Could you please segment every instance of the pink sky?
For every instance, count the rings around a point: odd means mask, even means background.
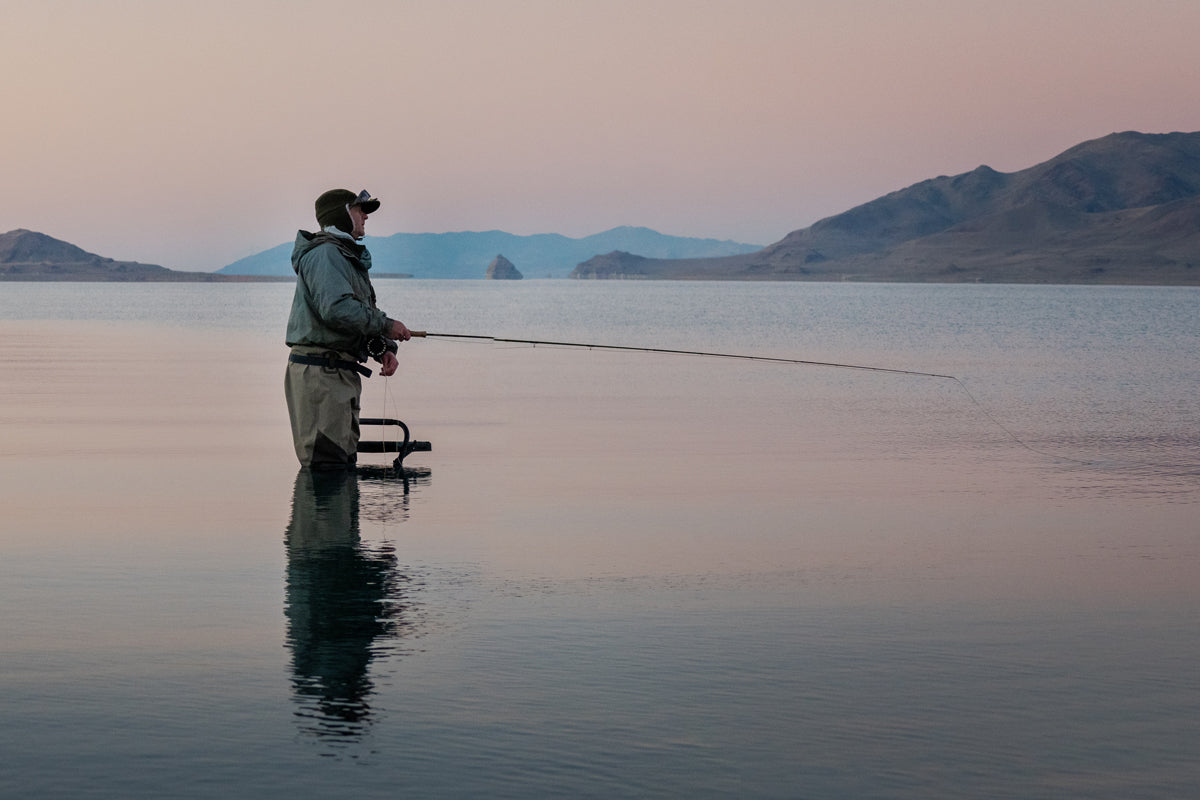
[[[327,187],[368,188],[385,202],[368,227],[371,234],[501,229],[520,234],[551,232],[580,237],[619,225],[643,225],[671,234],[770,243],[812,222],[931,176],[964,172],[985,163],[1001,171],[1023,170],[1079,142],[1117,131],[1200,130],[1200,3],[1192,0],[639,0],[416,0],[360,0],[345,4],[291,0],[6,0],[0,32],[0,84],[3,100],[0,229],[31,228],[110,257],[208,271],[293,238],[297,227],[312,227],[312,200]]]

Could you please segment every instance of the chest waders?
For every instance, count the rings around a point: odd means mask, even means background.
[[[343,469],[356,465],[360,426],[361,373],[369,375],[370,371],[344,354],[307,348],[293,348],[285,374],[285,392],[296,455],[302,466],[314,469]]]

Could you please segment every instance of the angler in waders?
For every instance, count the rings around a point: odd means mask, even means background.
[[[356,464],[359,433],[361,378],[372,374],[364,364],[370,357],[381,364],[381,375],[390,376],[397,370],[397,342],[410,339],[408,327],[379,310],[369,276],[372,256],[361,242],[368,216],[379,208],[380,202],[365,191],[357,194],[342,188],[324,192],[314,203],[319,232],[298,231],[291,263],[298,276],[285,339],[291,349],[285,379],[285,392],[296,454],[302,466],[316,470],[353,468]]]

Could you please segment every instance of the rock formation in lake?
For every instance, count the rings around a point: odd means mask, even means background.
[[[570,277],[590,279],[642,279],[655,277],[647,272],[647,264],[657,263],[652,259],[622,251],[613,251],[606,254],[596,256],[578,265]]]
[[[986,166],[956,176],[932,178],[821,221],[755,253],[708,259],[643,259],[616,252],[580,263],[571,276],[579,278],[1054,283],[1200,285],[1200,133],[1146,134],[1126,131],[1083,143],[1043,163],[1015,173],[1000,173]]]
[[[518,280],[524,277],[517,268],[503,255],[499,254],[489,265],[486,271],[485,278],[491,280]]]

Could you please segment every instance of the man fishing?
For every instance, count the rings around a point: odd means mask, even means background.
[[[368,216],[380,207],[380,201],[364,190],[357,194],[343,188],[323,192],[314,203],[319,232],[298,231],[291,260],[297,279],[285,340],[291,349],[285,379],[285,392],[296,454],[302,466],[315,470],[354,468],[357,460],[362,375],[369,377],[372,371],[363,365],[370,357],[381,364],[380,374],[388,377],[397,371],[397,342],[411,339],[409,328],[380,311],[369,276],[372,257],[362,241]]]

